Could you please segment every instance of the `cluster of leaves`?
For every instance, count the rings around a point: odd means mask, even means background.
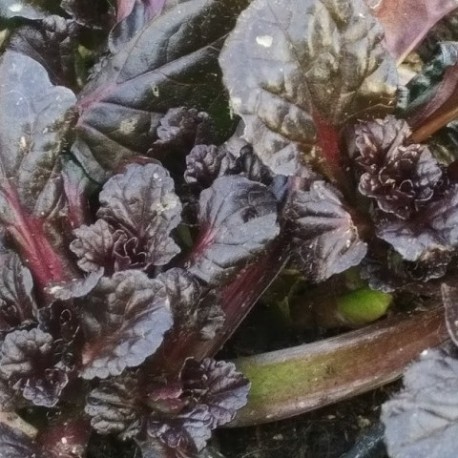
[[[251,0],[118,0],[115,10],[103,1],[22,2],[4,1],[0,6],[6,36],[0,60],[0,406],[2,410],[48,408],[53,420],[45,421],[34,440],[5,425],[0,426],[0,456],[82,456],[90,430],[136,441],[145,458],[195,456],[204,449],[213,429],[230,421],[247,400],[249,383],[231,362],[215,361],[212,357],[287,262],[293,263],[307,282],[322,283],[356,265],[371,287],[389,291],[448,280],[453,273],[458,244],[458,181],[453,160],[445,161],[425,139],[455,118],[458,43],[442,43],[434,57],[406,87],[399,88],[396,61],[408,51],[406,43],[418,42],[435,21],[420,14],[416,33],[398,26],[385,9],[374,10],[362,0],[285,1]]]

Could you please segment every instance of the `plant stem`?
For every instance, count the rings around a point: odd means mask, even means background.
[[[426,348],[437,346],[448,339],[442,308],[436,308],[425,312],[421,312],[405,317],[395,316],[359,330],[351,332],[326,340],[236,360],[236,365],[250,380],[252,385],[247,406],[242,409],[230,426],[243,426],[259,424],[291,417],[336,402],[381,386],[401,376],[404,368]]]

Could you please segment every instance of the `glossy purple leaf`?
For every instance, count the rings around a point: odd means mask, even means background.
[[[51,80],[55,84],[64,85],[68,87],[76,87],[75,57],[77,48],[80,29],[74,21],[64,19],[60,16],[54,15],[45,18],[39,21],[34,21],[27,24],[14,30],[8,42],[8,49],[18,52],[30,57],[42,65],[46,70]]]
[[[212,418],[211,429],[226,424],[233,420],[238,410],[246,405],[250,387],[250,383],[240,372],[236,371],[235,364],[223,361],[216,361],[210,358],[205,358],[201,363],[191,359],[186,361],[182,374],[183,385],[185,393],[190,392],[199,399],[199,403],[205,404],[208,408]]]
[[[225,317],[220,305],[220,301],[216,293],[208,290],[191,274],[184,269],[172,268],[157,277],[165,286],[174,316],[174,332],[187,334],[191,332],[195,332],[199,334],[202,339],[211,339],[224,325]]]
[[[350,119],[370,113],[390,111],[394,101],[397,76],[394,62],[386,53],[381,44],[383,36],[381,27],[371,15],[363,0],[325,1],[271,0],[254,0],[240,16],[236,27],[229,37],[221,54],[220,61],[234,112],[241,116],[246,125],[244,136],[253,146],[256,153],[269,168],[278,174],[293,175],[301,163],[310,162],[319,167],[324,159],[332,168],[338,165],[340,157],[338,141],[340,127]]]
[[[85,411],[91,418],[91,426],[100,434],[118,434],[123,438],[132,437],[140,432],[142,411],[140,403],[140,374],[133,373],[112,379],[104,380],[88,394],[86,401]]]
[[[99,195],[100,207],[97,213],[98,217],[104,219],[116,229],[122,231],[127,237],[126,245],[130,240],[135,239],[137,248],[145,250],[144,261],[146,265],[163,265],[168,263],[180,250],[169,233],[176,228],[181,219],[181,203],[174,191],[174,183],[166,169],[159,165],[153,164],[141,165],[130,165],[123,174],[115,175],[107,182]]]
[[[334,187],[322,181],[315,181],[309,191],[298,191],[292,195],[290,212],[289,216],[293,238],[294,256],[300,268],[308,279],[317,282],[323,281],[335,274],[342,272],[353,266],[358,265],[364,257],[367,251],[367,245],[360,238],[358,229],[354,222],[343,201],[342,196]]]
[[[83,317],[83,329],[86,340],[82,355],[82,363],[81,376],[86,379],[91,379],[95,377],[106,378],[111,375],[119,375],[128,367],[135,367],[141,364],[146,358],[154,353],[162,342],[164,333],[169,330],[173,322],[168,298],[163,284],[156,280],[150,279],[141,271],[132,270],[116,273],[110,278],[103,278],[84,306]]]
[[[424,351],[419,360],[409,367],[404,376],[404,389],[392,399],[385,403],[382,410],[382,420],[385,426],[385,441],[387,445],[389,455],[398,458],[454,458],[458,452],[456,437],[458,433],[458,400],[456,390],[456,385],[458,381],[458,360],[440,351],[431,349]]]
[[[107,60],[81,94],[78,106],[80,115],[76,128],[77,137],[72,150],[91,178],[102,182],[125,160],[139,154],[145,154],[156,137],[156,128],[163,114],[170,108],[185,105],[214,113],[226,113],[226,102],[216,59],[225,36],[232,29],[236,17],[247,4],[247,0],[190,0],[184,9],[179,5],[145,26],[138,35]]]
[[[66,114],[75,102],[75,95],[66,88],[52,85],[45,70],[40,64],[29,57],[13,51],[6,51],[0,59],[0,162],[1,166],[0,179],[0,221],[18,244],[21,252],[39,285],[45,285],[51,281],[60,281],[65,279],[71,271],[69,267],[48,240],[46,233],[53,233],[54,240],[59,240],[59,235],[52,226],[57,224],[61,227],[58,217],[62,204],[61,194],[60,163],[59,157],[68,125]]]
[[[45,458],[45,455],[40,450],[35,441],[18,430],[12,428],[3,423],[0,423],[0,456],[7,458]]]
[[[458,7],[455,0],[366,0],[371,9],[372,13],[377,17],[382,24],[385,32],[385,45],[387,49],[396,60],[403,61],[409,52],[415,49],[424,38],[432,27],[443,17]]]
[[[8,334],[3,343],[0,354],[0,376],[12,387],[35,405],[49,407],[54,407],[57,403],[63,390],[69,381],[65,366],[55,364],[55,348],[53,336],[36,328],[28,331],[15,331]]]
[[[357,124],[354,129],[354,160],[359,172],[359,193],[376,200],[378,206],[383,212],[393,214],[404,220],[408,219],[420,209],[432,200],[443,179],[443,172],[437,161],[433,156],[428,146],[408,142],[411,131],[406,121],[398,120],[392,115],[385,118]]]
[[[26,326],[35,321],[37,317],[38,307],[33,292],[33,280],[30,272],[21,262],[15,252],[5,252],[0,254],[0,336],[7,332]]]
[[[395,250],[406,260],[415,261],[430,250],[452,250],[458,246],[458,187],[455,185],[449,189],[444,196],[430,203],[415,214],[408,222],[390,215],[379,215],[376,221],[376,230],[377,236],[392,245]]]
[[[252,261],[254,257],[263,252],[279,233],[276,199],[266,186],[238,176],[228,176],[216,179],[211,187],[201,192],[200,200],[199,220],[200,230],[188,263],[190,272],[205,282],[212,284],[228,280],[236,269]]]

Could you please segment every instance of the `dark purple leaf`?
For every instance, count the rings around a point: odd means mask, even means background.
[[[110,8],[111,2],[104,1],[82,0],[61,0],[61,8],[74,19],[77,23],[96,29],[101,29],[108,30],[112,25],[114,21],[114,11]]]
[[[178,453],[193,453],[202,451],[211,435],[211,430],[230,421],[235,417],[236,411],[246,404],[250,384],[244,376],[235,370],[234,364],[221,361],[217,362],[209,358],[205,358],[201,363],[189,358],[186,362],[181,373],[181,378],[183,393],[177,392],[181,399],[188,402],[181,404],[181,411],[176,412],[164,410],[153,412],[147,420],[147,432],[150,437],[160,439],[169,449],[176,449]],[[173,396],[163,396],[165,402],[168,399],[170,406],[174,406]],[[170,389],[164,392],[170,393]]]
[[[211,187],[202,192],[200,198],[199,222],[200,231],[189,261],[190,272],[207,283],[214,284],[224,280],[228,280],[236,268],[244,265],[253,260],[255,256],[263,252],[271,241],[279,234],[279,225],[277,219],[277,203],[275,198],[269,190],[263,185],[238,176],[230,176],[216,179]]]
[[[367,251],[367,245],[360,239],[358,230],[343,202],[341,194],[332,186],[322,181],[314,181],[309,191],[297,191],[292,197],[290,216],[293,239],[294,255],[301,269],[308,279],[317,282],[323,281],[335,274],[342,272],[353,266],[358,265],[364,257]]]
[[[445,309],[445,320],[448,332],[455,345],[458,345],[458,288],[443,284],[441,288],[442,297],[442,301]]]
[[[383,247],[377,258],[367,257],[362,263],[360,267],[360,276],[367,281],[371,289],[379,290],[384,292],[403,291],[409,292],[413,290],[429,295],[437,290],[437,285],[427,283],[433,280],[443,277],[447,272],[447,270],[453,258],[453,252],[441,250],[432,250],[426,252],[414,262],[403,261],[400,255],[392,250],[387,249]]]
[[[397,77],[394,61],[387,56],[381,44],[382,29],[371,15],[363,0],[323,1],[305,0],[290,0],[284,1],[254,0],[241,15],[221,54],[220,62],[223,69],[225,83],[229,90],[233,109],[246,122],[245,137],[265,164],[277,174],[293,175],[300,163],[311,162],[319,167],[324,158],[332,167],[339,162],[338,136],[340,127],[351,118],[361,117],[368,112],[387,112],[394,101]]]
[[[114,53],[129,41],[149,22],[154,18],[160,14],[167,0],[117,0],[117,23],[110,33],[109,42],[110,50]]]
[[[230,173],[235,168],[236,158],[223,147],[218,147],[214,145],[196,145],[186,157],[186,162],[187,168],[185,172],[184,177],[187,183],[202,189],[208,188],[216,178]]]
[[[195,145],[212,143],[213,139],[213,127],[207,113],[199,111],[193,108],[189,109],[183,107],[169,109],[161,120],[156,132],[158,138],[153,143],[151,148],[148,153],[162,161],[169,162],[174,159],[177,160],[175,156],[182,157],[186,155]]]
[[[394,58],[400,62],[404,60],[408,53],[417,47],[430,30],[438,21],[457,7],[455,0],[365,0],[371,8],[373,14],[377,17],[383,26],[385,33],[385,46]]]
[[[85,412],[91,417],[91,426],[100,434],[118,434],[123,438],[132,437],[140,432],[142,409],[140,402],[141,398],[140,396],[139,375],[134,373],[111,379],[101,381],[99,385],[90,392],[86,400]]]
[[[54,84],[60,84],[72,87],[76,87],[75,58],[79,28],[74,21],[67,20],[59,16],[49,16],[39,21],[33,21],[15,30],[8,42],[8,49],[10,49],[30,57],[42,65],[48,73],[51,80]]]
[[[181,203],[174,191],[174,183],[166,169],[159,165],[153,164],[141,165],[130,165],[124,173],[112,177],[105,185],[99,196],[101,206],[96,216],[105,220],[115,228],[126,234],[127,238],[126,245],[130,240],[135,239],[135,245],[145,253],[145,265],[163,265],[169,262],[180,250],[170,235],[171,231],[179,224],[181,217]]]
[[[5,423],[0,423],[0,456],[7,458],[45,458],[45,455],[41,453],[36,443],[29,437],[23,433],[4,424]]]
[[[458,42],[447,42],[439,44],[433,59],[423,68],[422,72],[410,81],[405,90],[406,94],[402,99],[401,111],[414,132],[412,138],[417,142],[423,141],[443,127],[456,119],[458,90]]]
[[[230,422],[234,419],[238,410],[246,405],[250,386],[249,381],[239,372],[237,372],[234,364],[223,361],[216,361],[210,358],[206,358],[201,362],[190,359],[186,361],[182,374],[184,392],[198,399],[198,403],[207,405],[212,419],[211,427],[212,429]]]
[[[235,167],[236,171],[251,180],[260,182],[267,185],[271,183],[273,177],[269,170],[255,154],[251,146],[247,145],[242,147],[237,158]]]
[[[0,337],[6,332],[11,331],[22,326],[27,325],[36,320],[38,308],[33,293],[33,280],[30,272],[27,268],[23,266],[18,256],[11,251],[0,254]]]
[[[212,339],[218,331],[224,324],[224,314],[219,303],[217,295],[209,291],[202,286],[193,275],[185,270],[177,268],[173,268],[159,275],[157,278],[164,283],[174,316],[174,331],[179,330],[184,333],[193,332],[198,332],[203,339]]]
[[[398,458],[456,458],[458,451],[458,445],[456,439],[458,432],[458,399],[456,387],[458,382],[458,361],[438,350],[426,350],[422,355],[419,361],[410,366],[404,376],[404,390],[382,406],[382,420],[385,426],[385,438],[389,455]]]
[[[70,245],[70,249],[75,253],[78,258],[78,265],[84,272],[96,272],[102,265],[106,270],[107,275],[114,270],[121,270],[130,266],[132,262],[127,255],[123,255],[123,248],[128,240],[127,234],[121,230],[116,230],[104,220],[100,219],[90,226],[83,225],[74,231],[75,238]]]
[[[164,333],[169,330],[172,325],[172,316],[166,291],[162,283],[156,280],[149,279],[143,272],[131,270],[116,273],[110,278],[102,278],[96,290],[94,290],[87,304],[84,304],[83,329],[87,340],[82,355],[82,367],[81,374],[83,378],[90,379],[95,377],[106,378],[111,375],[120,375],[126,367],[135,367],[141,364],[146,358],[154,353],[162,342]]]
[[[405,144],[411,132],[407,123],[392,116],[355,125],[354,146],[355,150],[354,159],[360,171],[359,184],[359,190],[363,195],[375,199],[382,212],[394,214],[401,219],[408,219],[434,197],[436,189],[441,185],[442,171],[438,163],[426,145],[412,144]]]
[[[62,204],[59,155],[63,144],[63,138],[67,128],[66,114],[76,100],[73,93],[68,89],[51,85],[45,70],[40,64],[29,57],[13,51],[6,51],[0,59],[0,162],[1,166],[0,181],[0,221],[12,235],[39,285],[45,285],[51,280],[60,281],[69,276],[70,269],[65,264],[48,241],[44,233],[51,233],[57,239],[62,235],[53,230],[53,223],[58,224],[61,231],[61,223],[58,219]]]
[[[204,405],[197,405],[196,407],[176,415],[166,421],[162,417],[157,418],[153,416],[148,419],[147,426],[147,434],[154,439],[158,439],[169,448],[178,450],[182,453],[192,454],[201,450],[205,447],[207,440],[211,438],[212,418],[208,408]]]
[[[407,221],[402,220],[393,216],[379,214],[376,223],[376,230],[377,236],[392,245],[395,250],[406,260],[415,261],[429,251],[434,249],[449,251],[458,246],[458,186],[454,185],[446,192],[443,197],[428,204]]]
[[[92,272],[86,277],[74,279],[69,282],[49,285],[46,289],[50,296],[58,300],[65,301],[77,298],[81,298],[89,294],[97,285],[104,273],[103,267],[97,270]]]
[[[76,127],[77,140],[71,149],[92,179],[102,182],[125,160],[139,154],[145,154],[156,137],[156,128],[163,114],[170,108],[184,105],[206,111],[210,114],[227,112],[227,101],[223,91],[217,57],[225,35],[231,30],[238,14],[248,4],[247,0],[190,0],[183,9],[179,4],[149,24],[133,39],[109,59],[84,90],[79,101],[80,118]],[[224,122],[229,121],[226,113]]]
[[[52,407],[56,405],[63,390],[68,382],[68,376],[64,367],[54,364],[56,357],[53,336],[35,328],[29,331],[15,331],[8,334],[5,339],[1,348],[0,359],[0,377],[7,381],[12,388],[22,393],[24,398],[39,406]]]

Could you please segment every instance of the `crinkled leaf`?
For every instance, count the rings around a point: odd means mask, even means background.
[[[79,103],[81,115],[76,128],[77,138],[72,150],[90,176],[97,181],[102,181],[126,158],[145,153],[155,138],[155,130],[162,115],[170,108],[186,104],[191,107],[208,111],[210,115],[228,113],[217,62],[217,57],[225,35],[232,29],[236,17],[247,4],[247,0],[192,0],[186,3],[186,8],[177,6],[150,23],[132,40],[109,59],[85,89]],[[228,118],[226,114],[220,122],[220,128]]]
[[[102,265],[108,275],[112,270],[120,270],[131,265],[131,261],[127,255],[123,255],[123,248],[128,239],[127,235],[122,230],[116,230],[104,220],[100,219],[90,226],[83,225],[74,231],[75,238],[70,245],[70,249],[75,253],[78,258],[77,264],[83,271],[92,272],[99,270]]]
[[[207,112],[200,112],[194,108],[179,107],[170,109],[167,112],[161,119],[156,131],[157,139],[154,141],[148,154],[160,160],[170,168],[177,168],[177,162],[184,162],[184,158],[190,151],[193,146],[200,144],[208,144],[215,141],[214,128]]]
[[[162,283],[156,280],[149,279],[142,271],[132,271],[117,272],[110,278],[102,278],[96,290],[92,294],[87,304],[83,304],[84,308],[83,317],[83,328],[87,341],[83,350],[81,374],[83,378],[90,379],[96,377],[105,378],[111,375],[120,375],[126,367],[135,367],[139,365],[149,356],[153,354],[162,342],[164,333],[169,330],[172,325],[172,316],[166,291]]]
[[[18,256],[12,252],[0,253],[0,336],[4,333],[28,324],[37,319],[38,308],[33,293],[33,280],[30,272],[21,262]]]
[[[45,455],[41,453],[37,444],[30,438],[23,433],[4,424],[5,423],[0,423],[0,456],[7,458],[45,458]]]
[[[68,89],[51,85],[45,70],[40,64],[29,57],[13,51],[6,51],[0,59],[0,183],[0,220],[14,237],[37,281],[41,284],[47,284],[50,279],[59,281],[68,276],[61,260],[45,237],[45,232],[51,232],[52,223],[58,223],[61,231],[61,223],[58,219],[62,204],[61,200],[60,161],[58,160],[67,126],[66,113],[76,100],[73,93]],[[53,233],[56,238],[61,234]]]
[[[266,186],[239,176],[228,176],[216,179],[211,187],[201,192],[200,200],[199,221],[200,231],[189,261],[190,272],[207,283],[214,284],[229,278],[236,268],[244,265],[253,260],[255,256],[263,252],[271,241],[279,234],[276,199]]]
[[[41,64],[47,71],[51,80],[55,84],[60,84],[73,87],[76,86],[76,77],[74,60],[77,44],[76,39],[78,35],[79,28],[74,21],[67,20],[59,16],[49,16],[40,21],[33,21],[15,30],[8,42],[8,49],[16,51],[30,57]]]
[[[90,392],[86,400],[85,412],[91,417],[91,426],[100,434],[119,434],[123,437],[132,436],[136,435],[139,431],[140,421],[142,410],[139,401],[139,380],[138,375],[133,374],[102,381],[99,385]]]
[[[207,407],[203,405],[199,405],[194,408],[176,415],[164,423],[164,419],[152,417],[148,419],[147,426],[147,432],[150,437],[158,439],[171,449],[178,449],[183,453],[195,453],[201,450],[205,447],[207,441],[211,436],[211,431],[212,417]]]
[[[441,199],[432,202],[407,221],[385,215],[379,215],[376,225],[377,236],[392,245],[395,250],[406,260],[415,261],[426,252],[434,249],[450,251],[458,245],[458,187],[453,185]]]
[[[385,45],[387,49],[396,60],[402,61],[410,51],[414,50],[427,34],[432,27],[443,17],[458,7],[455,0],[367,0],[368,5],[371,6],[372,13],[377,17],[382,24],[385,32]]]
[[[240,372],[236,371],[235,364],[223,361],[216,361],[210,358],[205,358],[201,363],[191,359],[186,361],[185,365],[182,372],[182,378],[185,391],[189,391],[198,397],[198,402],[207,406],[212,418],[211,429],[226,424],[233,420],[238,410],[246,405],[250,387],[250,383]]]
[[[458,288],[443,284],[441,288],[442,300],[445,310],[445,320],[448,332],[455,345],[458,345]]]
[[[307,161],[318,162],[324,158],[331,163],[339,162],[338,133],[341,126],[351,118],[363,116],[366,112],[387,111],[394,101],[397,77],[394,61],[386,54],[381,44],[382,29],[371,15],[363,0],[305,0],[254,0],[241,15],[221,54],[220,63],[223,69],[225,83],[229,90],[233,109],[246,122],[245,137],[265,164],[278,174],[293,175],[299,164]]]
[[[442,169],[427,146],[408,142],[411,131],[406,121],[398,120],[393,116],[388,116],[382,119],[359,123],[355,126],[354,143],[356,168],[359,176],[359,192],[368,197],[375,199],[379,208],[384,212],[393,214],[402,219],[408,219],[435,197],[436,190],[440,187],[443,179]]]
[[[105,185],[98,197],[101,205],[97,215],[127,235],[127,240],[135,239],[137,247],[145,252],[145,264],[162,265],[167,263],[179,252],[179,248],[169,234],[180,223],[181,205],[180,201],[174,190],[174,183],[166,169],[159,165],[153,164],[141,165],[132,165],[128,167],[125,173],[113,176]]]
[[[442,127],[458,117],[458,105],[456,101],[458,97],[458,42],[444,42],[439,45],[433,60],[426,65],[422,72],[410,81],[406,89],[406,93],[402,100],[401,110],[414,131],[413,138],[417,141],[423,140]]]
[[[28,331],[15,331],[8,334],[5,339],[1,348],[0,359],[0,377],[7,381],[11,387],[20,392],[26,399],[39,406],[52,407],[56,405],[62,391],[68,383],[68,376],[64,368],[54,364],[56,356],[53,337],[49,334],[35,328]]]
[[[224,314],[219,303],[217,295],[209,291],[202,286],[193,275],[185,270],[177,268],[172,268],[156,277],[164,283],[174,315],[174,329],[184,333],[193,332],[199,333],[202,338],[207,339],[213,338],[215,334],[224,325]]]
[[[358,230],[344,204],[340,193],[330,185],[322,181],[315,181],[309,191],[297,191],[292,197],[290,217],[293,237],[294,255],[300,267],[309,279],[316,282],[321,282],[332,276],[360,263],[367,251],[367,244],[360,240]]]
[[[414,290],[425,295],[436,294],[437,284],[427,284],[432,280],[440,278],[444,276],[453,258],[453,252],[438,249],[427,251],[419,258],[414,262],[404,261],[397,252],[384,248],[378,251],[379,256],[365,258],[360,267],[360,277],[367,280],[371,289],[373,289],[385,292],[404,291],[408,292]]]
[[[198,187],[202,189],[208,188],[216,178],[223,176],[229,173],[234,169],[236,158],[228,151],[223,147],[218,147],[214,145],[196,145],[186,157],[186,170],[184,176],[187,183]]]
[[[437,350],[428,350],[422,354],[419,361],[410,366],[404,376],[404,390],[382,406],[382,420],[385,426],[385,439],[390,456],[398,458],[453,458],[457,456],[458,446],[456,439],[458,432],[458,397],[456,388],[458,381],[458,360],[451,357]]]

